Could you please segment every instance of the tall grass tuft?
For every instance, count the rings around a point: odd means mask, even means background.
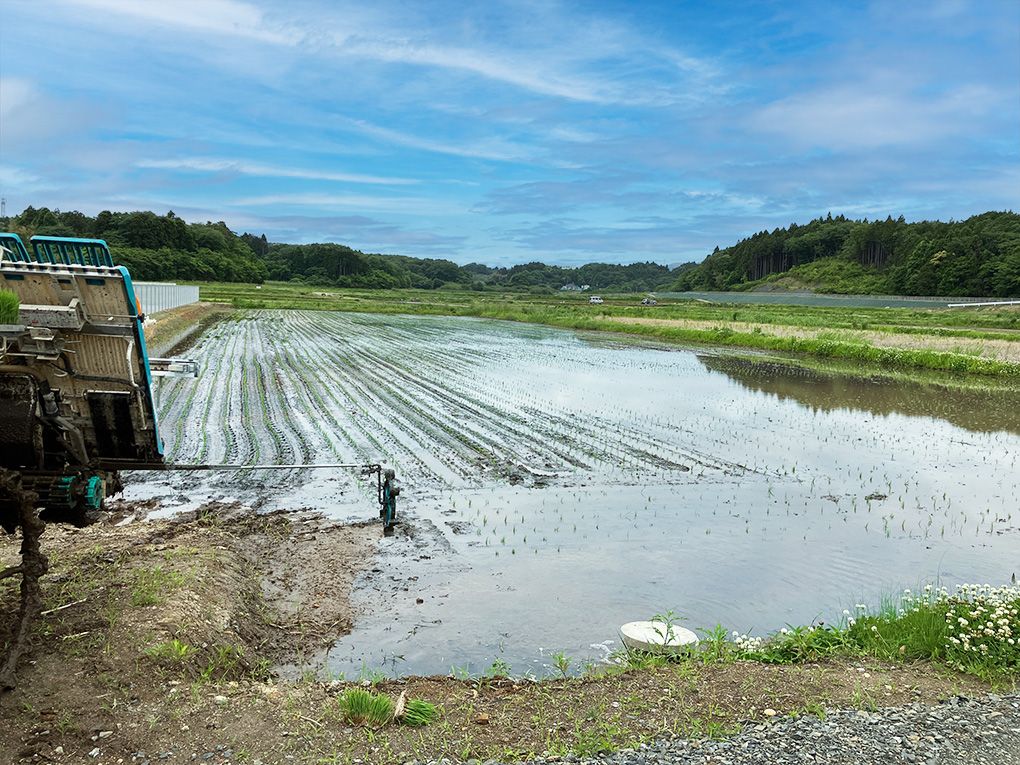
[[[354,725],[365,725],[373,727],[380,727],[390,722],[392,718],[394,709],[393,701],[387,696],[380,694],[376,694],[361,688],[350,688],[340,696],[338,703],[339,709],[343,718]]]
[[[20,300],[17,294],[8,290],[0,290],[0,324],[19,324],[19,316]]]

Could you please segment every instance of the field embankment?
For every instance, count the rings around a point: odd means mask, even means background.
[[[147,318],[144,326],[146,343],[151,355],[171,355],[176,352],[181,352],[194,343],[203,332],[228,315],[232,311],[229,307],[219,303],[199,302],[155,314]]]
[[[641,295],[609,296],[602,305],[589,305],[585,296],[570,296],[403,290],[386,292],[363,290],[333,290],[277,284],[264,285],[258,292],[244,285],[216,284],[202,286],[203,299],[227,302],[242,308],[293,308],[365,312],[465,316],[537,323],[564,328],[632,334],[677,343],[742,348],[874,364],[884,368],[921,369],[1020,379],[1020,308],[915,309],[712,304],[695,301],[664,301],[655,306],[641,306]]]

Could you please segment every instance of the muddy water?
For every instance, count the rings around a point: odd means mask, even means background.
[[[692,628],[715,626],[761,633],[792,623],[837,619],[843,608],[926,582],[1005,581],[1020,563],[1020,513],[1017,508],[1020,398],[1015,392],[948,391],[940,386],[813,372],[763,359],[756,361],[530,326],[478,320],[263,311],[217,325],[192,352],[203,364],[199,381],[166,380],[158,394],[171,459],[182,462],[386,461],[403,478],[402,519],[397,535],[381,541],[376,563],[359,581],[357,628],[319,661],[333,672],[447,673],[453,667],[480,673],[498,658],[520,672],[545,673],[552,652],[565,651],[579,664],[618,648],[617,625],[673,608]],[[376,511],[369,484],[357,476],[306,471],[253,474],[138,476],[128,491],[132,497],[159,497],[167,509],[232,498],[261,507],[313,507],[339,518],[370,518]]]

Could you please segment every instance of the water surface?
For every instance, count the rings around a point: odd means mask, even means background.
[[[618,647],[618,625],[673,608],[694,629],[716,625],[762,633],[788,624],[837,619],[842,609],[933,580],[1004,582],[1018,567],[1018,397],[1014,391],[969,391],[867,375],[845,376],[803,369],[762,357],[739,357],[488,320],[260,311],[217,328],[192,351],[204,364],[200,381],[170,380],[159,394],[172,459],[179,461],[383,461],[396,467],[404,484],[399,534],[381,541],[377,560],[354,594],[361,613],[354,631],[319,660],[322,667],[351,676],[375,668],[397,673],[447,673],[454,666],[478,673],[500,658],[519,672],[543,673],[551,653],[563,650],[582,663]],[[370,486],[354,475],[293,471],[281,474],[155,477],[131,490],[182,508],[210,495],[266,507],[313,507],[341,519],[374,517]]]

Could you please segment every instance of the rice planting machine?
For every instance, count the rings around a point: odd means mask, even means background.
[[[67,522],[81,527],[99,520],[105,497],[120,490],[120,470],[221,470],[313,468],[356,469],[375,476],[381,518],[388,533],[393,528],[398,492],[393,473],[379,465],[179,465],[165,461],[153,394],[153,377],[163,375],[198,375],[198,365],[191,361],[149,357],[145,344],[142,309],[127,268],[115,265],[104,240],[34,236],[27,247],[17,234],[0,233],[0,526],[9,533],[22,527],[22,564],[0,571],[0,578],[22,574],[22,615],[39,608],[38,576],[46,571],[46,560],[39,550],[39,537],[46,522]],[[0,687],[12,685],[13,665],[10,654],[0,669]],[[8,646],[19,643],[18,630],[27,630],[27,618],[21,622]]]

